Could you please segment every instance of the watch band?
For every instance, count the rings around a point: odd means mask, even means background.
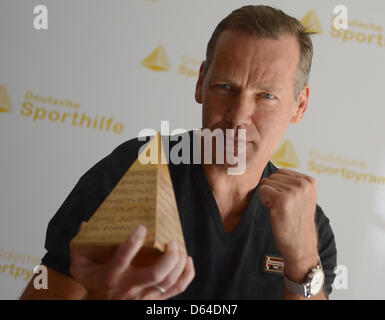
[[[318,265],[314,268],[312,270],[307,276],[307,280],[304,284],[297,283],[287,278],[287,277],[284,271],[283,274],[283,279],[285,288],[289,291],[296,294],[309,298],[312,296],[311,287],[313,276],[318,272],[322,272],[323,274],[322,265],[319,256],[318,258]]]
[[[289,291],[296,294],[306,297],[310,297],[310,282],[309,282],[305,284],[300,284],[295,282],[291,280],[286,277],[285,273],[283,273],[283,279],[285,288]]]

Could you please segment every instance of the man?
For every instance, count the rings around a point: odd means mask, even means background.
[[[246,132],[246,171],[240,175],[229,175],[226,170],[232,165],[226,160],[224,164],[180,165],[169,164],[188,255],[175,243],[169,243],[165,254],[153,265],[142,269],[131,268],[130,263],[141,247],[146,234],[145,228],[139,226],[118,249],[111,261],[105,264],[97,264],[69,248],[70,241],[76,234],[82,221],[87,221],[136,158],[141,145],[137,139],[126,142],[87,172],[81,179],[49,224],[46,242],[47,253],[42,260],[49,270],[49,289],[43,292],[34,289],[31,282],[21,298],[103,299],[282,299],[325,299],[330,295],[336,261],[336,247],[329,221],[316,203],[317,188],[315,179],[292,170],[275,168],[269,161],[282,139],[289,124],[301,122],[307,108],[310,91],[308,81],[312,56],[312,42],[300,22],[280,11],[266,6],[246,6],[234,11],[218,25],[208,44],[206,58],[201,66],[196,87],[195,100],[202,105],[202,129],[235,129],[235,137],[243,128]]]

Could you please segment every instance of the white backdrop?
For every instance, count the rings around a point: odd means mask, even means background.
[[[0,299],[17,299],[31,277],[33,267],[45,253],[44,242],[47,224],[82,174],[122,142],[136,136],[142,128],[160,129],[160,120],[169,120],[171,128],[200,128],[200,106],[194,101],[194,89],[200,62],[204,59],[207,41],[218,22],[233,10],[243,5],[262,3],[258,1],[212,0],[121,0],[45,1],[25,0],[0,0],[0,234]],[[293,147],[290,159],[298,158],[299,162],[296,169],[317,178],[319,187],[318,201],[329,218],[335,233],[338,252],[338,264],[347,267],[347,287],[334,290],[331,299],[384,299],[385,236],[385,146],[383,142],[385,110],[384,99],[385,3],[377,0],[363,1],[347,1],[350,29],[339,34],[331,29],[334,6],[341,3],[334,1],[263,1],[300,19],[313,9],[323,32],[313,37],[315,52],[311,77],[312,90],[308,113],[302,123],[289,128],[286,137]],[[40,3],[48,7],[48,30],[35,31],[33,8]],[[109,129],[105,125],[111,117]]]

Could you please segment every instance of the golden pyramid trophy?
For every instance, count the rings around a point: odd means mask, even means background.
[[[151,264],[162,255],[166,248],[166,244],[172,240],[179,242],[182,246],[186,250],[175,197],[161,137],[159,133],[148,144],[139,155],[137,160],[130,167],[87,223],[71,242],[71,248],[81,251],[94,262],[101,263],[108,261],[112,256],[119,245],[126,240],[128,236],[137,226],[142,225],[146,226],[148,232],[143,247],[131,264],[135,267],[142,267]]]

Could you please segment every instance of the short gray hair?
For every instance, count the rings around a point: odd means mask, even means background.
[[[282,11],[269,6],[259,5],[248,5],[235,10],[221,21],[217,26],[212,35],[207,45],[205,69],[204,72],[207,73],[213,58],[215,48],[218,37],[224,31],[228,29],[242,30],[259,37],[277,40],[282,35],[288,34],[295,36],[298,42],[300,50],[300,57],[298,65],[298,69],[294,85],[294,97],[297,99],[302,90],[305,88],[309,80],[313,54],[313,47],[310,35],[315,34],[312,32],[308,32],[301,22],[295,18],[288,15]]]

